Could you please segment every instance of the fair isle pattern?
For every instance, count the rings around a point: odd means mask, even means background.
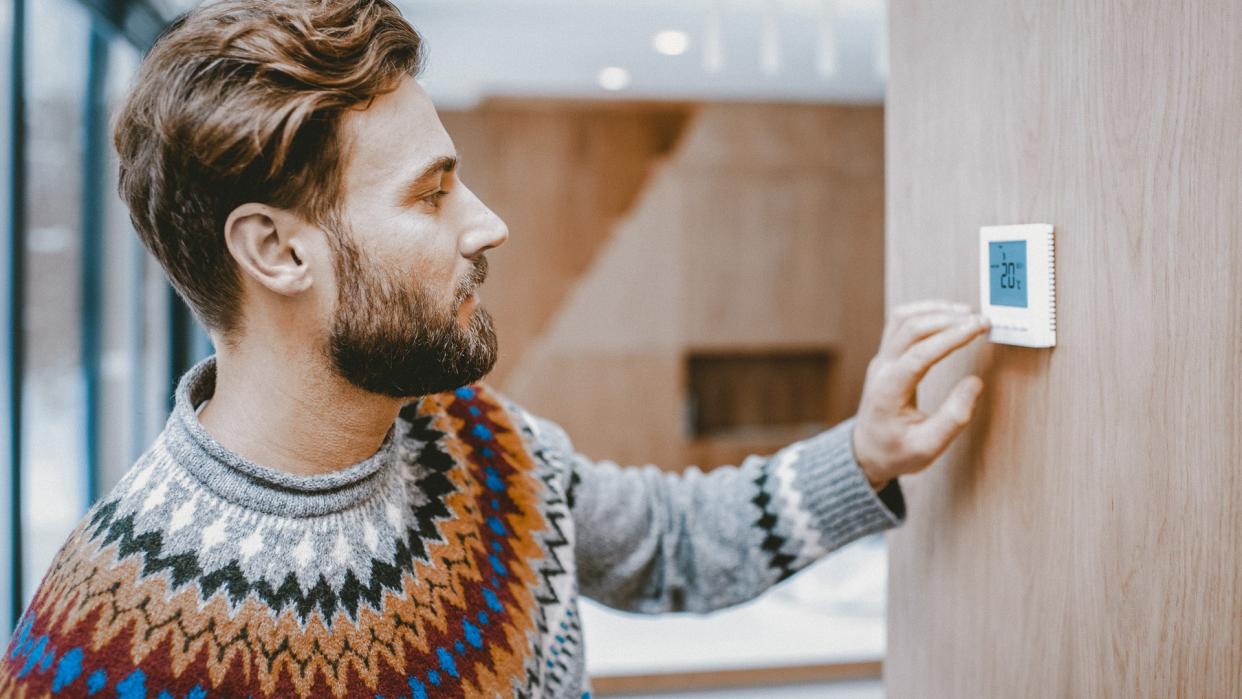
[[[102,696],[204,699],[208,697],[525,697],[581,695],[581,688],[566,686],[567,678],[581,678],[581,635],[572,570],[572,522],[560,476],[529,454],[513,418],[482,385],[421,399],[404,410],[394,429],[395,467],[377,471],[371,478],[382,479],[365,501],[342,511],[291,516],[240,507],[206,488],[178,464],[161,441],[87,517],[61,551],[16,632],[0,673],[0,697]]]
[[[539,627],[545,637],[551,634],[553,642],[545,659],[545,695],[554,697],[583,695],[590,696],[570,683],[579,677],[585,664],[582,642],[582,630],[575,612],[578,593],[572,555],[572,544],[568,529],[572,530],[572,483],[563,483],[567,472],[558,461],[539,450],[534,454],[536,462],[544,466],[540,475],[548,495],[545,515],[551,530],[544,543],[549,554],[538,570],[545,583],[537,595],[541,610],[562,610],[560,618],[545,620]],[[500,404],[519,426],[525,444],[538,445],[532,419],[521,407],[500,396]],[[564,600],[557,597],[558,579],[566,579],[570,587],[568,591],[570,604],[563,606]]]

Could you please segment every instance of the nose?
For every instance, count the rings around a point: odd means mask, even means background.
[[[462,239],[462,255],[471,258],[475,257],[506,242],[509,236],[509,229],[502,219],[489,208],[471,192],[469,195],[475,206],[465,233]]]

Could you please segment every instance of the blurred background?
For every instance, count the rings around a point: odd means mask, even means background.
[[[462,178],[510,225],[511,241],[494,252],[484,299],[496,320],[502,352],[491,381],[534,412],[559,422],[588,457],[680,470],[691,463],[707,469],[778,449],[847,418],[856,407],[865,368],[878,343],[884,309],[884,99],[887,49],[884,0],[406,0],[398,4],[427,41],[429,62],[422,79],[462,157]],[[187,0],[0,0],[0,425],[0,640],[2,644],[59,546],[92,501],[110,488],[164,425],[175,379],[211,346],[138,241],[115,191],[116,166],[108,125],[148,45],[170,19],[193,4]],[[708,616],[635,617],[586,603],[588,670],[600,695],[712,697],[878,697],[885,644],[886,546],[881,536],[854,543],[747,605]]]

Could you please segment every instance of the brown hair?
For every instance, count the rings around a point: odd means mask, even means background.
[[[404,76],[416,76],[422,68],[422,39],[388,0],[223,0],[206,4],[177,19],[157,41],[144,60],[133,89],[116,121],[114,137],[120,160],[119,190],[141,239],[166,270],[170,280],[206,326],[230,335],[239,321],[239,272],[225,245],[223,227],[229,213],[244,202],[259,202],[296,211],[318,224],[329,220],[335,209],[344,158],[338,127],[343,112],[397,87]]]

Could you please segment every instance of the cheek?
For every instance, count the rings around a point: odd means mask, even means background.
[[[417,284],[427,292],[452,298],[461,275],[459,268],[463,260],[458,252],[457,240],[451,233],[450,227],[430,216],[413,212],[389,211],[387,216],[370,216],[364,234],[360,229],[359,244],[366,246],[367,257],[374,263],[383,267],[382,271],[395,281]]]
[[[457,280],[455,276],[453,261],[441,255],[431,255],[429,250],[407,247],[399,247],[385,252],[383,275],[399,288],[407,293],[416,292],[435,307],[450,308],[456,304],[456,290]]]

